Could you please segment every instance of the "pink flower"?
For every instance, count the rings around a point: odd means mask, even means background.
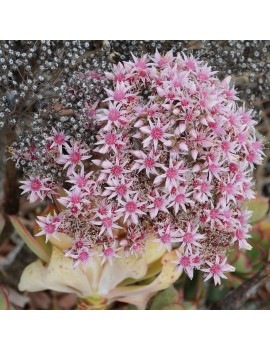
[[[122,199],[120,203],[123,207],[116,211],[122,214],[126,214],[124,216],[124,224],[128,219],[130,223],[138,224],[138,216],[141,215],[145,215],[145,211],[140,210],[140,206],[141,207],[147,203],[145,202],[138,202],[138,199],[139,193],[138,193],[131,199],[128,195],[124,202]]]
[[[159,190],[155,189],[154,194],[150,196],[150,195],[148,196],[149,198],[152,202],[147,208],[151,209],[150,210],[150,216],[152,219],[156,217],[160,210],[161,211],[167,213],[169,213],[168,209],[167,209],[169,201],[168,200],[166,195],[161,196],[158,191]]]
[[[138,170],[138,172],[143,171],[141,170],[145,169],[146,175],[150,178],[150,174],[154,174],[158,175],[158,173],[156,169],[156,167],[161,167],[161,164],[157,162],[159,158],[159,155],[155,155],[153,150],[152,148],[150,152],[147,156],[143,151],[133,151],[132,153],[137,159],[136,158],[135,163],[132,167],[131,170]]]
[[[96,225],[101,226],[101,229],[99,235],[101,235],[105,232],[108,232],[111,237],[113,238],[113,234],[112,230],[115,229],[122,229],[122,227],[115,223],[120,217],[122,215],[118,215],[112,214],[112,212],[111,207],[108,212],[105,214],[98,214],[100,220],[92,220],[92,223]]]
[[[122,148],[125,144],[121,139],[121,135],[120,135],[113,131],[110,131],[106,133],[101,132],[99,136],[99,141],[96,142],[96,145],[104,145],[101,147],[99,146],[93,150],[100,153],[105,154],[112,150],[116,153],[118,153]]]
[[[150,58],[154,61],[155,65],[161,68],[169,64],[173,61],[173,55],[172,51],[167,52],[164,56],[160,56],[162,55],[160,54],[157,49],[156,52],[154,56],[154,58]]]
[[[236,271],[234,267],[226,263],[227,259],[225,257],[221,262],[221,258],[218,254],[214,263],[212,262],[206,261],[207,265],[208,263],[209,268],[202,269],[202,271],[208,273],[208,274],[204,280],[205,281],[206,281],[213,277],[215,285],[220,284],[221,284],[221,282],[220,278],[228,279],[227,278],[223,272],[231,272]]]
[[[36,221],[42,230],[35,235],[36,236],[46,235],[46,244],[51,236],[52,236],[58,240],[60,240],[58,236],[57,235],[58,229],[61,224],[61,221],[55,213],[54,214],[54,215],[49,214],[45,217],[41,216],[37,216],[38,220],[36,220]]]
[[[107,184],[110,185],[104,189],[107,189],[103,191],[102,196],[108,196],[108,199],[111,199],[115,197],[117,198],[118,203],[120,202],[122,198],[125,198],[137,192],[131,190],[131,188],[133,181],[128,182],[125,178],[116,179],[112,178],[107,179]]]
[[[90,150],[86,149],[82,148],[82,147],[79,142],[75,142],[73,146],[66,146],[66,148],[68,155],[63,154],[58,158],[56,162],[64,165],[63,169],[68,169],[67,172],[68,177],[70,175],[74,172],[76,167],[79,166],[83,167],[83,161],[90,158],[92,156],[88,155],[84,155]]]
[[[209,221],[211,229],[216,228],[219,226],[222,226],[223,214],[220,208],[220,205],[219,207],[215,207],[211,202],[211,206],[210,209],[207,209],[204,211],[207,217],[206,223],[208,223]]]
[[[107,246],[105,243],[104,246],[102,254],[99,255],[102,256],[101,266],[102,265],[108,260],[111,265],[113,264],[113,258],[120,258],[120,257],[117,253],[117,251],[120,249],[115,249],[114,245],[112,246]]]
[[[189,222],[185,231],[184,231],[181,229],[179,229],[179,233],[180,233],[178,242],[182,242],[180,249],[181,248],[182,248],[186,250],[186,252],[190,252],[191,253],[193,252],[193,248],[198,247],[202,247],[202,245],[197,241],[200,240],[201,240],[205,238],[205,235],[203,235],[197,232],[197,231],[199,227],[195,228],[196,229],[191,228],[191,224]]]
[[[53,127],[52,126],[52,131],[53,135],[47,139],[53,142],[52,143],[49,148],[58,147],[58,148],[61,154],[63,146],[68,147],[68,143],[67,142],[70,138],[70,136],[65,135],[63,131],[59,132]]]
[[[166,228],[162,228],[158,230],[159,237],[158,239],[154,239],[153,242],[158,242],[160,243],[159,250],[164,246],[165,246],[169,253],[172,249],[172,244],[180,241],[178,237],[179,235],[177,231],[173,231],[170,224],[164,227]]]
[[[68,196],[59,198],[58,201],[67,208],[69,208],[75,213],[82,210],[84,205],[86,204],[90,204],[90,201],[86,198],[85,194],[86,195],[80,188],[75,188],[71,191],[65,190]]]
[[[73,254],[68,252],[67,251],[66,256],[71,257],[75,260],[73,267],[75,269],[78,265],[82,264],[84,268],[85,269],[86,269],[88,264],[93,262],[92,256],[96,254],[90,250],[86,247],[82,247],[81,249],[77,250],[77,252]]]
[[[108,110],[106,109],[100,110],[98,114],[97,119],[100,121],[105,121],[107,124],[103,127],[104,131],[108,132],[109,131],[113,128],[113,126],[119,127],[124,126],[127,122],[126,116],[125,115],[125,111],[120,104],[115,103],[117,102],[111,103],[113,102],[109,101],[109,106]]]
[[[206,172],[207,172],[209,177],[209,181],[211,182],[213,178],[214,177],[218,179],[219,181],[221,180],[220,175],[221,172],[227,172],[228,170],[228,168],[226,168],[222,167],[222,165],[225,161],[224,159],[224,161],[220,163],[216,160],[217,161],[212,161],[210,160],[209,162],[206,170],[203,171]]]
[[[186,170],[183,166],[183,161],[179,161],[175,163],[171,158],[169,162],[169,167],[162,165],[162,167],[165,172],[164,174],[159,175],[155,178],[154,183],[155,184],[159,185],[164,179],[166,180],[165,185],[165,189],[169,191],[171,191],[172,187],[176,187],[177,188],[179,184],[179,181],[184,181],[185,179],[180,175],[185,173],[187,171]]]
[[[20,189],[25,190],[21,193],[23,194],[27,192],[31,192],[28,196],[30,203],[34,202],[39,199],[43,200],[46,194],[47,193],[51,190],[47,185],[48,182],[50,182],[50,178],[48,178],[42,179],[38,177],[30,176],[30,179],[25,181],[19,181],[24,184],[20,186]]]
[[[72,184],[71,190],[78,188],[87,192],[91,186],[92,182],[91,183],[90,177],[93,173],[94,172],[90,172],[85,175],[84,172],[84,168],[82,167],[80,171],[80,173],[73,172],[69,177],[70,178],[66,181]]]
[[[196,180],[196,185],[194,189],[193,195],[194,199],[201,203],[204,203],[208,201],[208,199],[212,197],[212,192],[213,187],[210,182],[206,181],[205,178],[206,177],[201,177],[197,182]]]
[[[170,197],[170,205],[167,207],[171,207],[173,206],[175,214],[177,214],[179,211],[179,206],[185,212],[187,212],[187,210],[186,206],[194,206],[195,202],[189,198],[192,193],[192,190],[191,192],[187,192],[185,187],[178,187],[175,191]]]
[[[150,126],[144,126],[139,129],[144,133],[150,135],[145,139],[143,141],[143,146],[146,147],[152,142],[154,147],[154,150],[157,150],[158,142],[163,144],[167,146],[171,146],[172,144],[171,140],[167,140],[167,138],[169,138],[173,135],[165,132],[170,128],[170,123],[165,124],[167,125],[162,125],[160,121],[160,119],[159,118],[155,124],[154,125],[150,119],[148,119],[148,122]]]
[[[247,232],[248,232],[248,229],[243,228],[239,228],[237,229],[236,230],[235,235],[232,241],[232,245],[233,244],[237,241],[239,246],[239,249],[251,250],[252,249],[251,245],[245,240],[251,237]]]
[[[111,100],[119,103],[126,104],[130,98],[134,98],[136,96],[133,94],[127,92],[132,88],[130,86],[126,86],[123,82],[116,82],[116,86],[114,91],[109,89],[105,89],[109,97],[104,101],[108,101]]]
[[[180,253],[177,249],[176,253],[178,257],[178,260],[175,260],[171,262],[177,264],[177,270],[181,270],[183,269],[188,275],[190,279],[192,279],[194,274],[194,269],[195,265],[192,260],[192,256],[189,255],[191,254],[186,253],[184,254]]]
[[[124,161],[117,156],[111,161],[107,160],[106,160],[101,163],[101,167],[100,174],[98,178],[98,181],[107,180],[114,178],[116,179],[120,178],[124,176],[131,171],[125,169],[126,164],[127,166],[128,161]]]

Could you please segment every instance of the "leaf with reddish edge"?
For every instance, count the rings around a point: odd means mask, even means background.
[[[161,310],[185,310],[186,308],[182,305],[178,303],[171,303],[173,304],[169,304],[162,307]]]
[[[21,237],[25,243],[41,260],[45,262],[49,262],[51,253],[51,245],[48,243],[43,245],[40,241],[37,241],[35,237],[32,236],[32,235],[20,221],[16,216],[12,215],[9,216],[9,217],[12,224],[14,228]]]
[[[247,204],[247,210],[251,211],[253,212],[249,220],[250,223],[255,223],[263,219],[266,215],[269,209],[269,199],[261,196],[259,196],[254,199],[250,200]]]
[[[234,267],[236,268],[236,272],[239,274],[244,274],[252,272],[253,268],[250,262],[249,261],[247,256],[245,252],[240,251],[240,252],[237,253],[238,257],[233,263]],[[229,261],[232,262],[232,260]]]
[[[12,310],[13,308],[9,301],[8,297],[8,293],[4,286],[1,283],[0,288],[0,310]]]

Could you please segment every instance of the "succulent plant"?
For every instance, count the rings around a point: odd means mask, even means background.
[[[145,308],[150,298],[159,291],[167,288],[179,278],[182,272],[175,269],[176,265],[171,261],[177,258],[174,250],[167,254],[165,248],[159,249],[159,244],[150,240],[147,241],[145,255],[139,257],[133,256],[125,257],[124,254],[112,265],[107,261],[104,265],[100,265],[101,257],[95,257],[95,262],[90,263],[86,266],[81,265],[74,268],[72,259],[64,255],[63,250],[71,247],[71,240],[64,234],[59,234],[60,242],[52,237],[46,244],[42,238],[33,236],[20,221],[16,216],[9,216],[14,227],[34,253],[40,258],[26,267],[22,275],[19,287],[20,291],[39,291],[49,289],[62,292],[75,293],[78,297],[78,309],[102,309],[109,308],[113,302],[118,301],[132,304],[141,309]],[[34,229],[34,235],[39,228],[36,225]],[[46,212],[52,211],[52,205]]]

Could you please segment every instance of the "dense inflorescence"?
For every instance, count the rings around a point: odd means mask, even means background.
[[[202,61],[182,53],[175,57],[171,51],[162,56],[157,50],[154,55],[134,56],[132,60],[114,65],[110,72],[91,72],[91,77],[108,83],[104,89],[105,98],[101,101],[88,99],[88,73],[81,73],[79,90],[83,104],[73,110],[74,105],[67,105],[76,125],[84,115],[83,129],[90,130],[91,138],[86,133],[77,138],[75,134],[67,133],[63,125],[52,125],[47,137],[46,154],[49,163],[59,169],[62,179],[58,180],[50,174],[46,176],[37,170],[20,186],[32,201],[49,197],[63,206],[60,212],[38,217],[38,223],[41,229],[38,235],[46,235],[46,241],[63,233],[72,238],[72,247],[64,253],[73,258],[76,264],[90,264],[94,254],[102,257],[101,264],[107,260],[112,262],[122,255],[143,255],[146,239],[154,240],[169,251],[177,247],[177,267],[183,269],[192,279],[195,268],[205,272],[206,280],[212,277],[217,284],[225,272],[235,270],[227,262],[227,250],[236,245],[241,249],[250,249],[248,242],[248,219],[250,214],[244,207],[245,201],[254,197],[252,175],[253,168],[262,161],[262,143],[256,140],[253,115],[252,111],[238,106],[236,90],[230,84],[230,77],[220,81],[213,70]],[[25,155],[14,148],[13,157],[19,162],[25,159]],[[76,96],[77,90],[67,85],[66,89]],[[26,152],[31,159],[31,149]],[[69,114],[65,109],[61,115]]]
[[[172,51],[195,55],[208,62],[217,71],[220,79],[228,75],[233,75],[239,89],[241,98],[261,109],[262,103],[269,100],[269,87],[270,73],[269,50],[270,42],[261,40],[239,41],[225,41],[155,40],[141,41],[137,40],[93,42],[85,41],[55,41],[0,41],[0,127],[7,125],[15,125],[18,121],[22,124],[31,117],[31,112],[38,112],[40,107],[44,108],[51,102],[51,98],[62,96],[64,102],[80,108],[80,95],[67,94],[65,87],[63,90],[63,81],[73,86],[84,84],[83,74],[88,80],[91,76],[91,84],[88,84],[88,91],[92,97],[103,101],[103,89],[107,82],[102,77],[102,71],[111,69],[111,64],[131,59],[131,52],[139,56],[143,53],[153,54],[157,48],[160,52]],[[78,80],[77,72],[79,69],[81,76]]]
[[[171,50],[175,53],[182,51],[188,54],[192,54],[208,62],[214,69],[218,71],[218,77],[221,79],[229,75],[233,76],[237,86],[240,91],[240,97],[260,110],[262,102],[269,100],[270,64],[269,57],[270,41],[256,40],[226,40],[212,41],[207,40],[203,41],[178,40],[153,40],[145,41],[128,40],[124,41],[110,41],[109,51],[116,61],[121,60],[127,60],[131,58],[131,52],[141,55],[141,52],[154,53],[156,49],[162,52]]]

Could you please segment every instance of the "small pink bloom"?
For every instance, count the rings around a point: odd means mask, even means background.
[[[207,261],[206,262],[210,268],[202,269],[202,271],[208,273],[204,281],[206,281],[213,277],[215,285],[220,284],[221,284],[221,282],[220,278],[228,279],[227,278],[223,272],[231,272],[235,271],[235,268],[225,262],[228,260],[225,257],[221,262],[221,259],[219,255],[216,257],[215,263]]]
[[[52,131],[53,135],[48,138],[52,143],[49,148],[58,147],[59,150],[61,154],[63,146],[68,146],[67,142],[70,138],[70,136],[65,135],[63,131],[59,132],[53,127],[52,126]]]
[[[41,216],[37,216],[38,220],[36,220],[41,229],[42,230],[35,235],[38,236],[45,235],[46,237],[46,244],[51,236],[52,236],[58,240],[60,240],[57,235],[58,229],[61,224],[61,221],[55,213],[54,214],[54,215],[49,214],[45,217]]]
[[[23,194],[27,192],[31,192],[28,196],[30,203],[34,202],[39,199],[43,200],[46,194],[47,193],[51,190],[47,185],[51,180],[48,178],[42,179],[38,177],[30,176],[30,179],[25,181],[20,181],[23,185],[20,186],[20,189],[25,190],[21,193]]]
[[[83,161],[90,158],[92,156],[88,155],[84,155],[90,151],[87,149],[82,148],[82,147],[79,142],[75,142],[73,146],[66,146],[66,148],[68,155],[63,154],[57,159],[57,163],[62,164],[64,165],[64,169],[68,168],[67,169],[67,175],[71,175],[75,170],[77,166],[79,166],[83,167]]]

